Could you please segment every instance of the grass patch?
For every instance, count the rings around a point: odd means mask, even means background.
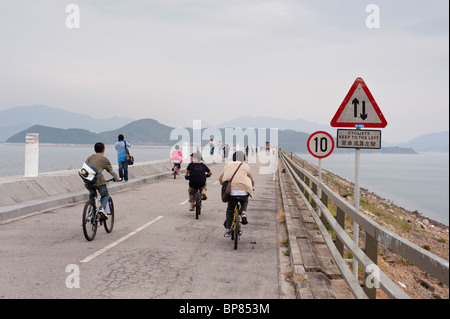
[[[361,207],[367,210],[376,216],[379,217],[385,222],[394,226],[403,228],[404,230],[412,229],[412,226],[407,222],[396,216],[384,211],[384,210],[377,207],[371,204],[366,200],[364,199],[360,199],[360,203]],[[395,214],[395,210],[393,210],[394,212]]]

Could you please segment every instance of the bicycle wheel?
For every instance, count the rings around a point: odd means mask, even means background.
[[[114,215],[115,217],[114,210],[114,206],[113,201],[111,197],[109,197],[108,202],[108,204],[106,208],[106,212],[108,219],[103,221],[104,227],[106,232],[109,233],[112,231],[114,224]]]
[[[199,191],[197,191],[195,197],[195,203],[196,215],[196,219],[198,219],[198,218],[201,213],[201,195]]]
[[[82,225],[85,238],[89,241],[91,241],[95,238],[97,230],[97,226],[98,224],[95,203],[92,201],[87,201],[85,204],[83,211]]]
[[[236,250],[238,246],[239,236],[240,229],[240,225],[239,218],[240,216],[237,212],[235,215],[235,226],[233,230],[234,236],[234,249]]]
[[[177,171],[177,166],[175,165],[173,169],[174,174],[173,172],[173,174],[175,180],[178,172]]]
[[[234,239],[234,233],[235,225],[236,209],[235,212],[233,216],[231,228],[231,237],[230,235],[232,242]]]

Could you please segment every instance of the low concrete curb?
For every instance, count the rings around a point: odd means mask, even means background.
[[[14,177],[0,178],[0,221],[2,221],[27,215],[44,210],[81,201],[88,200],[88,193],[80,177],[77,170],[68,170],[41,174],[36,177],[29,178],[21,177]],[[171,169],[173,164],[168,161],[155,161],[151,162],[139,163],[129,167],[129,182],[111,183],[108,186],[109,192],[112,193],[153,181],[166,178],[172,175]]]

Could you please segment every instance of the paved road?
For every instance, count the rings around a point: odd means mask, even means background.
[[[252,165],[256,183],[254,196],[249,203],[249,224],[245,226],[238,250],[234,251],[231,239],[223,237],[223,224],[226,204],[220,201],[220,186],[217,180],[223,164],[210,165],[214,175],[208,180],[208,198],[203,205],[203,212],[198,221],[188,209],[187,181],[183,178],[162,180],[112,194],[115,203],[116,217],[113,233],[108,234],[100,228],[94,241],[87,242],[82,234],[81,217],[83,202],[54,209],[16,221],[0,224],[0,298],[236,298],[280,298],[278,275],[278,255],[276,225],[276,190],[272,175],[259,175],[257,167]]]

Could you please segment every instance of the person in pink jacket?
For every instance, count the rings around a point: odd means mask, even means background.
[[[178,175],[180,174],[181,166],[181,164],[183,160],[182,152],[179,150],[179,146],[177,145],[176,144],[175,149],[172,153],[170,159],[174,164],[174,166],[177,165],[178,167]]]

